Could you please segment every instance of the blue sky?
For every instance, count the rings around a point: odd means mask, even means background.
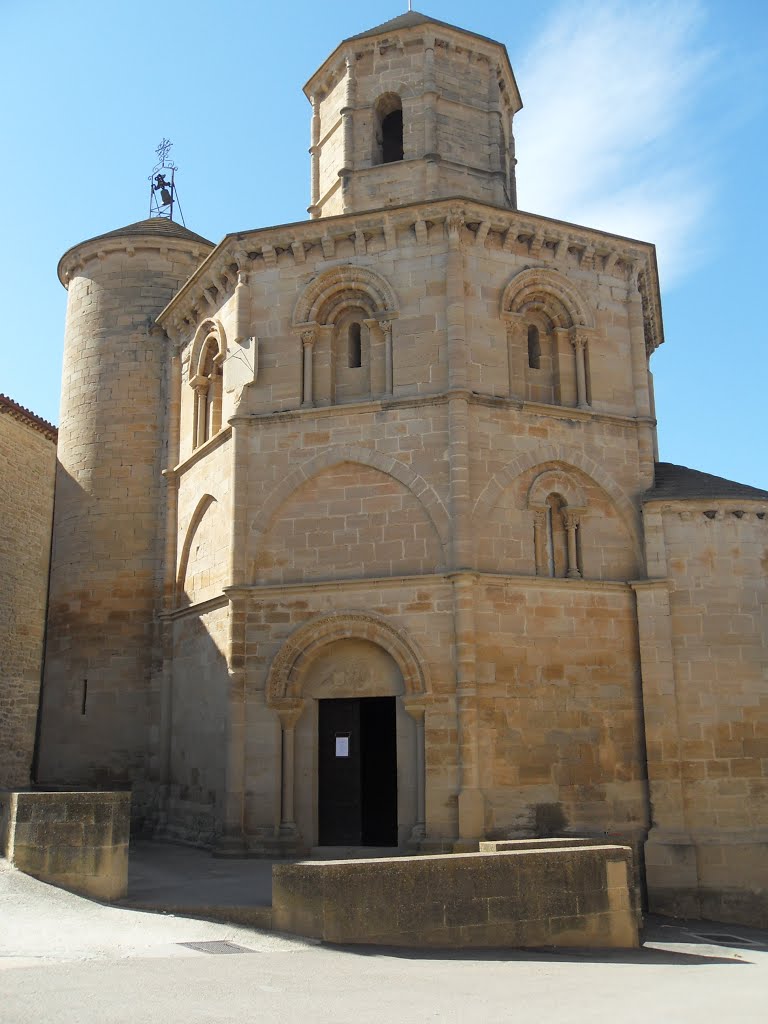
[[[506,43],[525,105],[516,122],[520,208],[652,241],[658,245],[666,340],[654,359],[661,457],[768,489],[764,412],[768,356],[766,262],[768,131],[768,5],[760,0],[651,0],[574,2],[418,0],[416,9]],[[147,179],[160,137],[172,138],[186,226],[216,241],[229,231],[303,219],[309,197],[309,106],[300,88],[341,39],[396,16],[408,6],[400,2],[263,3],[240,0],[95,3],[82,0],[0,0],[2,127],[6,148],[0,171],[1,278],[5,286],[6,323],[0,391],[56,423],[66,294],[56,278],[57,259],[73,243],[147,216]]]

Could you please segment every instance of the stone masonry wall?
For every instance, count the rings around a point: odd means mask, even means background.
[[[652,661],[644,671],[647,742],[654,828],[647,846],[651,906],[659,910],[762,925],[768,923],[768,658],[768,505],[754,501],[717,499],[677,502],[660,511],[657,506],[646,506],[645,516],[652,556],[662,542],[670,587],[668,595],[669,632],[667,641],[656,629],[655,641],[660,663],[671,654],[674,703],[668,707],[669,684]],[[641,607],[641,626],[654,623],[648,596]]]
[[[29,784],[35,734],[41,675],[56,456],[55,440],[0,409],[0,593],[0,788],[22,787]]]

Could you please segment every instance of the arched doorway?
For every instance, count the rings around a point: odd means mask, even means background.
[[[307,621],[289,636],[271,663],[267,683],[267,701],[276,713],[282,730],[277,762],[280,796],[278,837],[301,849],[320,845],[320,730],[330,739],[333,758],[336,754],[336,740],[352,730],[333,721],[333,714],[320,724],[322,702],[345,701],[357,702],[358,727],[367,733],[367,773],[360,776],[360,814],[369,824],[361,828],[361,841],[378,844],[375,834],[391,820],[375,811],[384,783],[374,778],[378,756],[386,762],[380,774],[391,778],[392,749],[394,745],[395,781],[387,798],[396,804],[396,841],[399,849],[426,836],[425,720],[430,690],[427,667],[412,639],[399,627],[375,613],[353,610],[330,613]],[[394,743],[390,725],[394,708]],[[341,758],[346,747],[342,741],[338,748]]]
[[[402,673],[392,656],[371,640],[346,638],[329,642],[320,649],[307,670],[303,686],[304,708],[296,726],[295,758],[296,825],[311,846],[398,846],[410,837],[417,815],[415,746],[417,726],[402,702],[405,691]]]

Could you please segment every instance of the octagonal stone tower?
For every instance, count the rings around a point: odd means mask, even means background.
[[[311,216],[317,218],[458,195],[515,210],[516,200],[513,116],[523,107],[505,46],[493,40],[468,32],[413,11],[342,42],[305,85],[304,91],[313,106],[311,155],[312,159]]]
[[[50,584],[47,644],[42,706],[39,781],[83,785],[116,784],[146,777],[151,747],[151,722],[158,720],[152,708],[153,617],[162,567],[162,461],[166,444],[165,336],[155,325],[155,318],[208,252],[212,243],[170,220],[155,217],[78,244],[61,257],[58,276],[68,291]]]

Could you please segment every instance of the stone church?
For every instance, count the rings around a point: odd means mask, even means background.
[[[80,243],[63,255],[58,272],[69,294],[37,781],[92,786],[132,784],[136,826],[156,836],[209,846],[221,854],[275,856],[365,847],[427,852],[473,849],[480,838],[604,834],[631,842],[643,864],[652,909],[768,924],[768,493],[658,460],[650,356],[664,340],[654,245],[519,210],[513,120],[523,105],[505,46],[414,11],[342,42],[303,87],[311,106],[310,219],[228,235],[216,246],[167,218],[152,218]]]

